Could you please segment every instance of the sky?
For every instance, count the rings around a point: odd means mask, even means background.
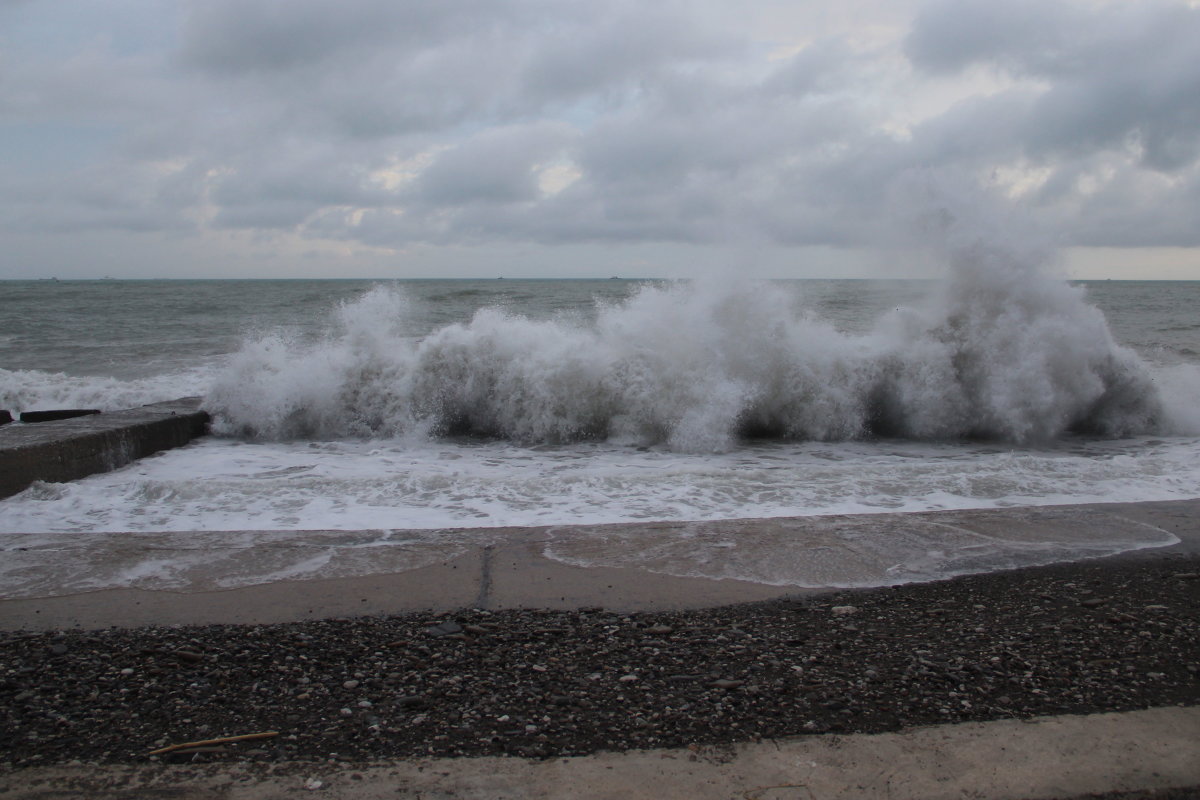
[[[925,246],[931,219],[1014,216],[1061,250],[1060,264],[1076,278],[1200,279],[1200,3],[1181,0],[1098,2],[1050,0],[738,0],[436,0],[0,0],[0,278],[393,277],[683,277],[714,271],[769,277],[929,277],[940,268]]]

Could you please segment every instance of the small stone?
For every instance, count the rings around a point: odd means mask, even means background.
[[[652,635],[666,635],[673,632],[674,628],[668,625],[655,625],[645,629],[645,633]]]
[[[717,679],[707,683],[707,685],[714,688],[729,690],[740,687],[744,682],[740,680],[728,679]]]
[[[356,689],[361,683],[357,680],[350,679],[343,682],[343,688],[350,690]]]
[[[434,626],[427,628],[427,633],[432,636],[437,637],[443,637],[450,636],[462,633],[463,629],[458,623],[451,621],[446,621]]]
[[[627,674],[618,678],[618,681],[624,683],[629,683],[634,682],[638,680],[638,676],[633,674]]]
[[[65,644],[57,643],[49,646],[47,649],[50,654],[56,656],[64,655],[68,652],[68,648]]]
[[[306,790],[313,791],[320,790],[324,786],[323,781],[316,779],[309,779],[305,782],[304,787]]]
[[[830,609],[832,614],[840,616],[852,615],[858,613],[859,609],[857,607],[850,605],[843,606],[835,606]]]
[[[340,716],[345,717],[349,717],[353,715],[353,711],[348,707],[344,707],[339,710]]]
[[[1106,604],[1107,601],[1103,598],[1089,598],[1080,602],[1079,605],[1086,608],[1097,608]]]

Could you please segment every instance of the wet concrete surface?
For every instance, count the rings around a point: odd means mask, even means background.
[[[200,398],[185,398],[131,409],[27,424],[10,424],[0,427],[0,498],[13,495],[37,481],[63,482],[115,469],[154,452],[183,445],[206,432],[209,418],[207,413],[199,410]]]
[[[849,585],[886,585],[899,582],[881,557],[864,558],[860,548],[829,545],[831,529],[843,544],[901,529],[920,528],[1019,544],[1026,550],[998,551],[1000,560],[976,572],[1077,560],[1054,548],[1025,547],[1043,541],[1078,543],[1101,537],[1137,537],[1161,545],[1114,554],[1100,549],[1096,557],[1143,559],[1200,553],[1200,500],[825,517],[436,531],[178,532],[154,534],[5,534],[0,578],[0,629],[98,628],[113,625],[259,623],[430,610],[532,608],[567,609],[598,606],[620,611],[679,610],[769,599]],[[820,559],[804,558],[814,541],[825,542]]]

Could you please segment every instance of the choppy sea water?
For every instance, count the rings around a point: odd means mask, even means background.
[[[40,484],[0,503],[0,530],[11,534],[182,531],[397,530],[661,520],[696,520],[1200,497],[1200,282],[1103,282],[1069,285],[1031,272],[966,264],[945,282],[843,281],[661,283],[633,281],[125,281],[0,283],[0,408],[120,407],[199,394],[216,419],[214,436],[109,473],[68,484]],[[1132,534],[1127,542],[1107,542],[1108,551],[1157,543]]]

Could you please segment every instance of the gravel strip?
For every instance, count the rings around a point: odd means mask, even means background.
[[[601,610],[465,612],[331,620],[259,626],[210,626],[0,634],[0,763],[13,767],[72,762],[374,760],[405,756],[506,754],[544,757],[636,748],[718,745],[809,733],[890,731],[913,725],[1133,709],[1200,702],[1200,558],[1180,556],[1147,560],[1110,560],[966,577],[943,582],[846,592],[699,611],[620,615]],[[196,740],[273,731],[277,736],[147,756],[152,749]]]

